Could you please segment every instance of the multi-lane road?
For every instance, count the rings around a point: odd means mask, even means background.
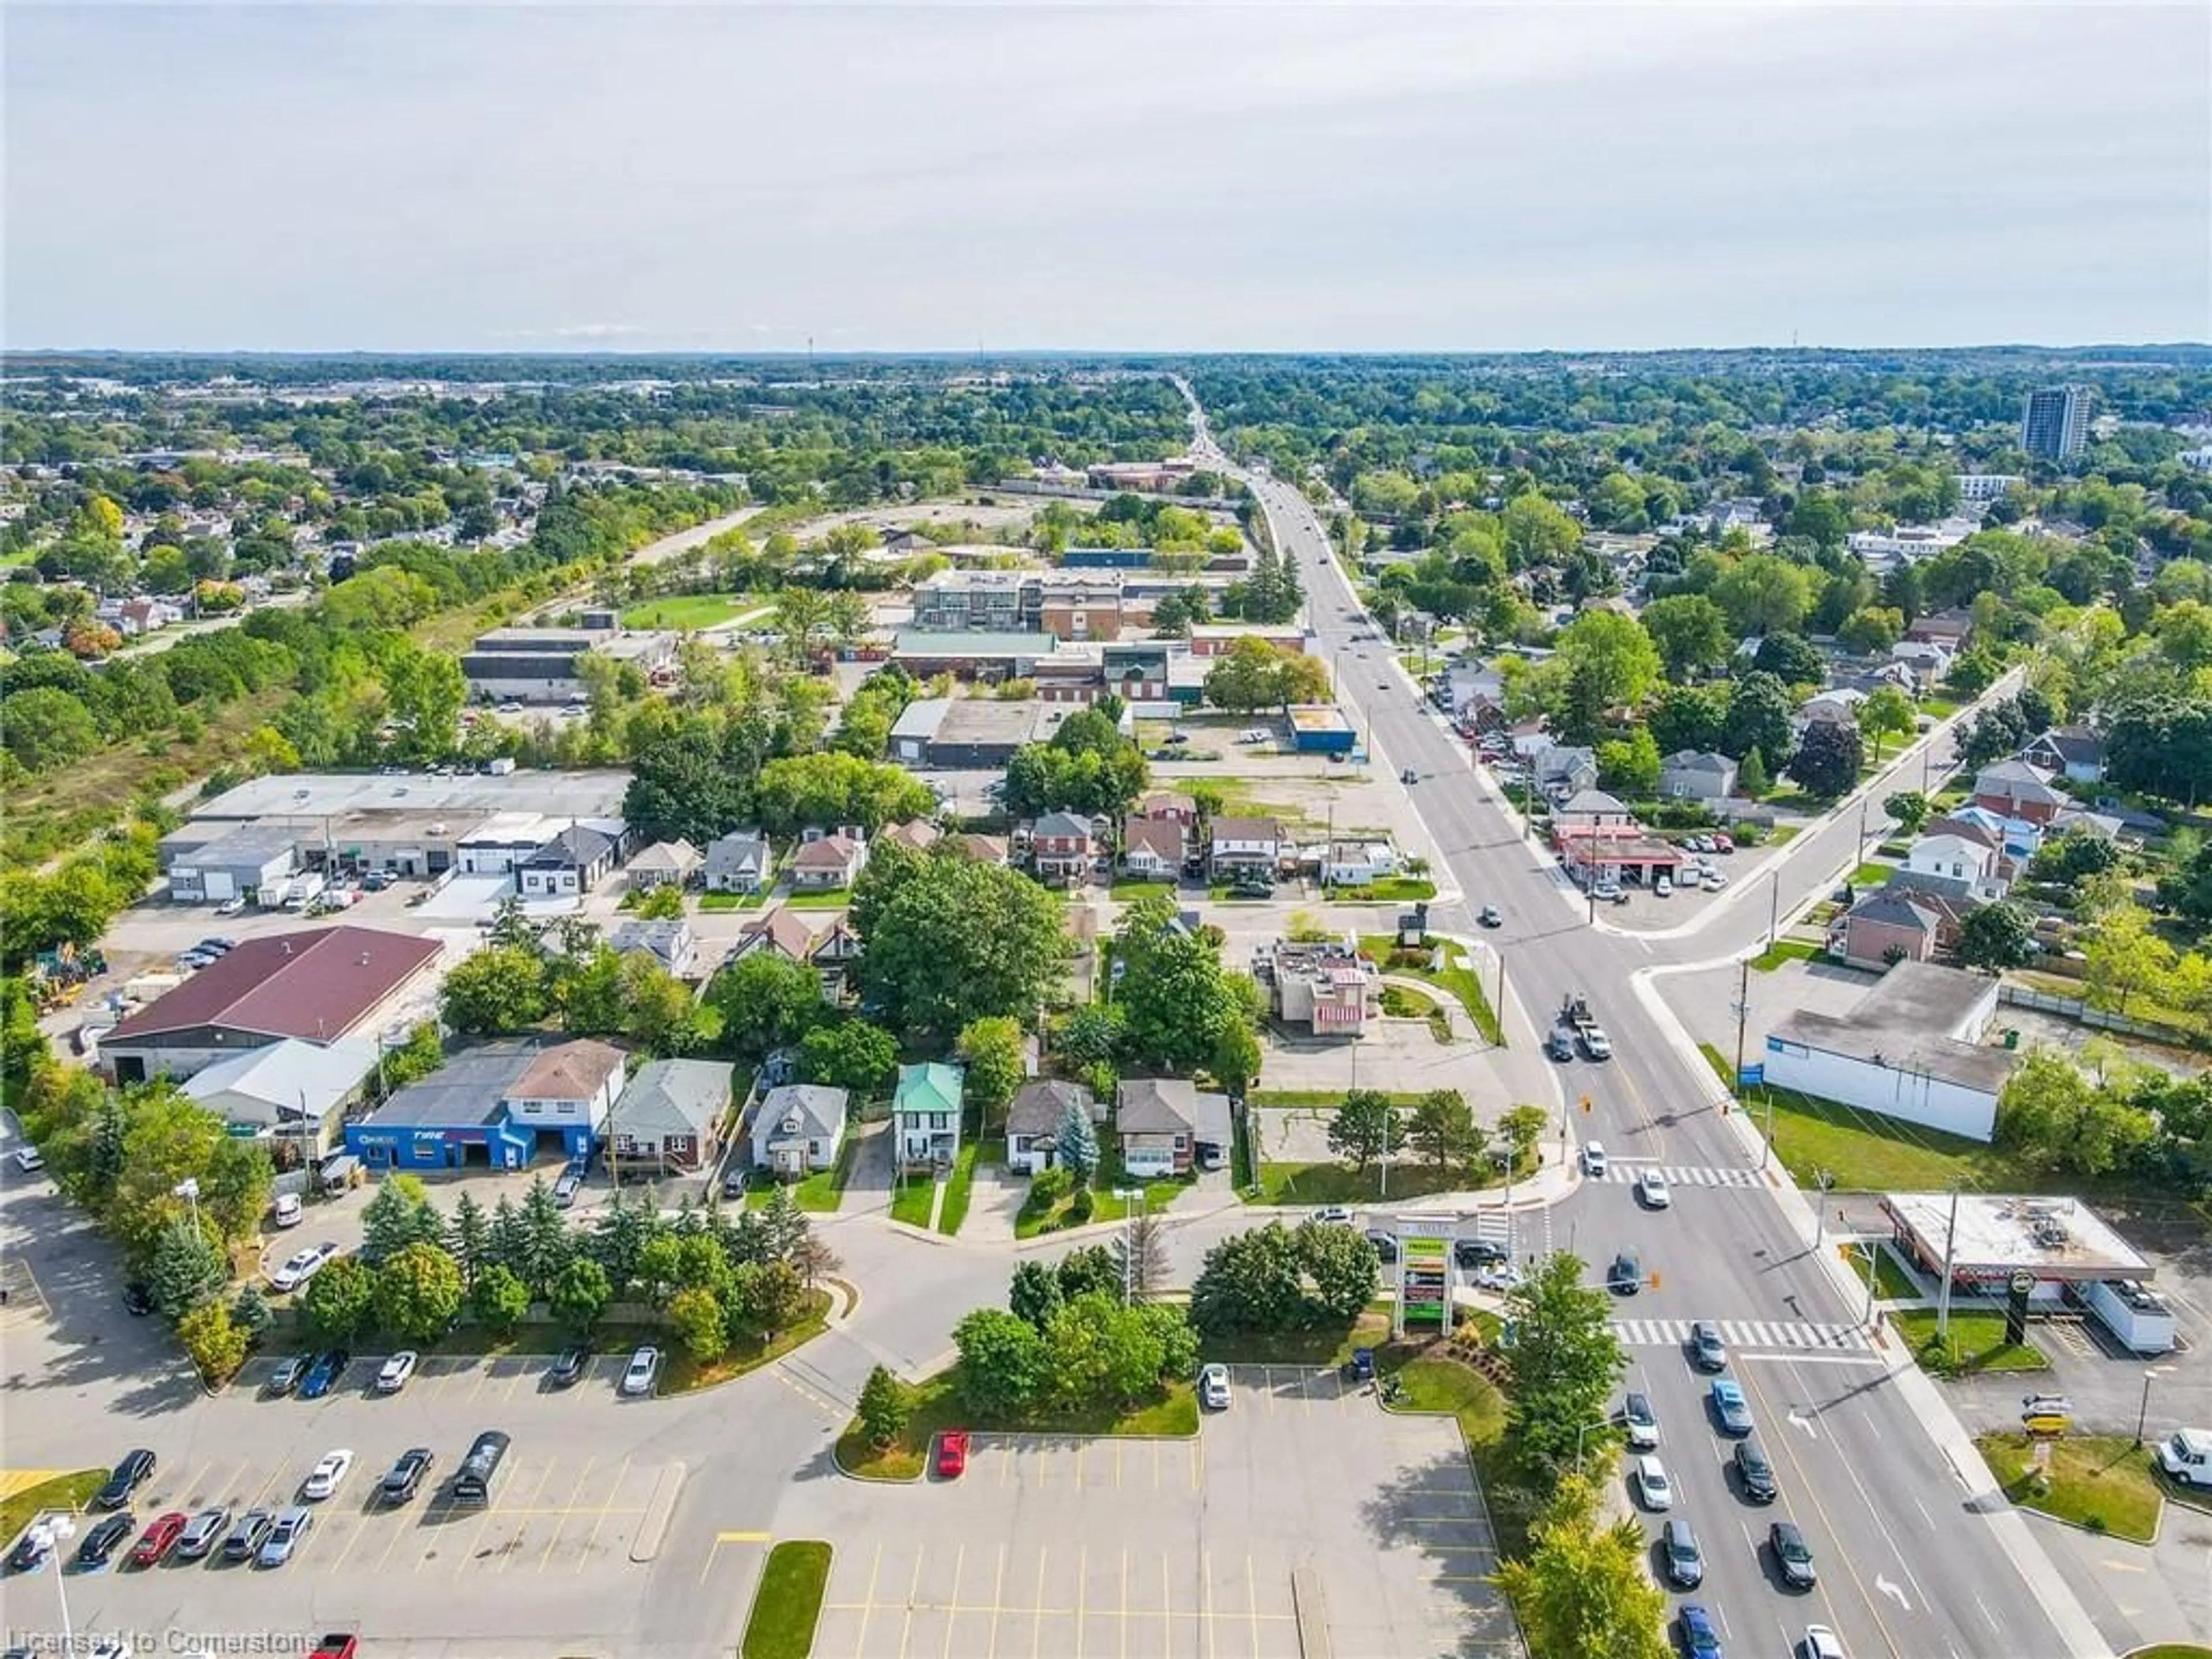
[[[1310,506],[1294,487],[1215,460],[1249,482],[1262,501],[1279,547],[1299,563],[1320,647],[1340,665],[1338,695],[1367,734],[1376,763],[1419,774],[1413,796],[1464,905],[1440,925],[1463,932],[1475,905],[1498,903],[1506,916],[1498,943],[1517,1001],[1541,1023],[1571,990],[1589,994],[1615,1047],[1610,1063],[1572,1062],[1562,1084],[1580,1139],[1601,1138],[1616,1159],[1679,1171],[1669,1210],[1641,1211],[1626,1182],[1588,1182],[1562,1206],[1552,1232],[1601,1268],[1618,1248],[1634,1245],[1653,1284],[1619,1306],[1631,1337],[1629,1386],[1648,1393],[1662,1419],[1662,1453],[1709,1564],[1700,1600],[1721,1620],[1731,1653],[1792,1654],[1808,1622],[1837,1628],[1854,1655],[1910,1659],[2032,1659],[2105,1650],[2016,1516],[1990,1502],[1986,1475],[1959,1450],[1939,1396],[1916,1374],[1898,1375],[1855,1335],[1861,1308],[1810,1249],[1808,1212],[1794,1191],[1740,1174],[1758,1162],[1739,1123],[1723,1116],[1723,1091],[1651,989],[1647,969],[1729,958],[1762,944],[1775,908],[1784,917],[1852,865],[1860,834],[1855,817],[1808,833],[1721,901],[1700,900],[1703,925],[1640,934],[1598,922],[1472,769],[1466,749],[1428,708],[1366,620]],[[1782,1489],[1775,1506],[1753,1507],[1735,1489],[1705,1399],[1709,1380],[1692,1372],[1677,1338],[1692,1318],[1724,1320],[1743,1336],[1729,1372],[1745,1387]],[[1814,1548],[1820,1580],[1810,1595],[1784,1591],[1763,1547],[1770,1520],[1794,1520]],[[1921,755],[1907,750],[1897,781],[1875,784],[1872,795],[1917,781]]]

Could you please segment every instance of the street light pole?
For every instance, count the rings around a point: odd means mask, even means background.
[[[1778,866],[1773,872],[1771,886],[1770,915],[1770,926],[1767,945],[1768,951],[1772,951],[1778,942],[1778,904],[1779,870]]]
[[[57,1515],[37,1523],[33,1531],[45,1540],[46,1552],[54,1565],[57,1595],[63,1630],[64,1653],[76,1651],[65,1592],[67,1577],[61,1554],[76,1535],[75,1522],[67,1515]]]
[[[2166,1374],[2168,1367],[2154,1367],[2145,1370],[2137,1423],[2133,1445],[2139,1449],[2143,1444],[2147,1421],[2148,1407],[2152,1382],[2154,1378]]]
[[[1132,1211],[1127,1207],[1132,1200],[1143,1200],[1146,1188],[1117,1188],[1113,1189],[1115,1196],[1123,1203],[1125,1224],[1123,1273],[1125,1309],[1132,1304],[1134,1267],[1134,1237]]]
[[[1957,1211],[1962,1182],[1955,1176],[1949,1184],[1950,1195],[1942,1281],[1939,1286],[1937,1336],[1939,1342],[1948,1341],[1948,1330],[1953,1291],[1953,1276]]]
[[[1863,1246],[1867,1253],[1866,1298],[1861,1323],[1869,1327],[1873,1324],[1879,1254],[1881,1241],[1877,1238],[1866,1243]]]
[[[1831,1170],[1822,1169],[1816,1171],[1816,1228],[1813,1246],[1814,1253],[1818,1254],[1824,1238],[1826,1196],[1833,1186],[1836,1177]]]

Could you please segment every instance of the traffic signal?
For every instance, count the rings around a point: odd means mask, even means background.
[[[1591,1113],[1593,1107],[1592,1097],[1585,1092],[1580,1097],[1580,1103],[1581,1109],[1586,1114]]]
[[[1661,1288],[1662,1277],[1660,1273],[1655,1269],[1650,1278],[1650,1285],[1655,1290]]]

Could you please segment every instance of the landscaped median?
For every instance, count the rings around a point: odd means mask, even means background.
[[[106,1469],[91,1469],[45,1478],[21,1486],[13,1485],[14,1477],[0,1477],[9,1483],[4,1497],[0,1497],[0,1540],[11,1541],[39,1515],[48,1510],[81,1512],[110,1475]]]
[[[1468,947],[1452,940],[1437,939],[1429,945],[1407,949],[1390,934],[1362,936],[1358,942],[1361,951],[1378,962],[1386,975],[1396,975],[1424,981],[1456,998],[1467,1011],[1480,1035],[1493,1046],[1505,1046],[1501,1024],[1471,965],[1472,957]],[[1443,967],[1433,967],[1436,951],[1443,951]]]
[[[2048,1369],[2048,1358],[2031,1344],[2010,1344],[2005,1340],[2006,1315],[1999,1311],[1954,1308],[1949,1313],[1948,1339],[1938,1340],[1939,1311],[1932,1307],[1891,1311],[1887,1316],[1924,1370],[1941,1376],[1957,1377],[1988,1371],[2033,1371]]]
[[[1135,1404],[1067,1413],[1039,1412],[1000,1417],[974,1411],[962,1399],[958,1364],[917,1384],[897,1383],[908,1413],[903,1425],[886,1446],[875,1446],[858,1415],[848,1425],[836,1443],[836,1460],[841,1471],[860,1479],[904,1482],[921,1480],[937,1434],[956,1426],[976,1431],[1128,1437],[1188,1437],[1197,1433],[1199,1415],[1194,1384],[1183,1381],[1164,1386],[1158,1397]]]
[[[811,1650],[828,1582],[833,1552],[829,1542],[793,1540],[775,1545],[769,1553],[744,1633],[741,1659],[806,1659]]]
[[[2016,1504],[2096,1532],[2148,1545],[2157,1536],[2163,1499],[2148,1450],[2124,1437],[2065,1436],[2042,1442],[2021,1433],[1980,1436],[1975,1443],[2009,1499]]]

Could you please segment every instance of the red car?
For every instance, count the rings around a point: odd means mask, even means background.
[[[324,1634],[309,1659],[356,1659],[358,1650],[357,1637],[349,1633]]]
[[[969,1444],[969,1431],[963,1429],[944,1431],[939,1436],[935,1470],[939,1478],[945,1480],[957,1479],[964,1471]]]
[[[160,1516],[150,1523],[127,1558],[128,1565],[136,1569],[147,1569],[156,1565],[168,1553],[188,1523],[190,1517],[180,1512],[168,1512]]]

